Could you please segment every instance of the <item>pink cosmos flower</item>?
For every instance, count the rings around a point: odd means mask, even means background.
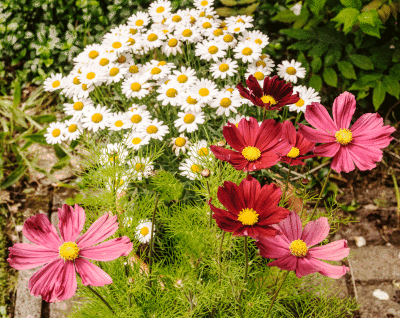
[[[348,256],[350,250],[347,246],[347,240],[341,240],[337,241],[321,246],[310,248],[323,241],[329,233],[330,228],[327,218],[322,217],[315,221],[309,222],[302,231],[301,219],[297,213],[291,211],[288,217],[275,226],[283,234],[272,237],[259,237],[256,244],[260,250],[260,254],[266,258],[277,259],[267,265],[270,266],[276,266],[283,270],[294,271],[299,279],[303,276],[317,272],[328,277],[335,278],[340,278],[350,269],[345,266],[337,266],[326,263],[320,260],[338,261]]]
[[[383,126],[383,120],[378,113],[367,113],[363,115],[350,127],[351,120],[356,108],[356,101],[354,95],[348,92],[345,92],[335,99],[333,106],[333,121],[325,107],[318,103],[313,103],[306,108],[305,117],[308,122],[318,130],[316,130],[301,124],[299,130],[309,141],[324,144],[315,147],[314,152],[317,156],[326,157],[334,157],[331,166],[335,171],[339,172],[343,171],[347,173],[355,169],[355,165],[361,170],[370,170],[376,167],[376,162],[382,161],[382,153],[381,149],[387,147],[393,138],[389,135],[396,130],[389,125]]]
[[[38,214],[27,219],[24,224],[23,233],[27,239],[36,244],[18,243],[9,248],[10,252],[8,260],[11,267],[20,270],[31,269],[46,264],[30,278],[28,286],[32,295],[37,296],[41,295],[44,300],[48,302],[61,301],[72,297],[75,293],[77,286],[75,270],[80,275],[83,285],[100,286],[113,283],[111,278],[106,272],[86,259],[101,261],[110,261],[122,256],[127,256],[131,251],[133,246],[128,237],[124,236],[98,244],[113,235],[118,230],[117,216],[103,215],[91,225],[87,232],[78,238],[85,224],[85,211],[75,203],[75,209],[65,204],[58,211],[59,222],[58,226],[61,236],[61,240],[55,228],[44,214]]]

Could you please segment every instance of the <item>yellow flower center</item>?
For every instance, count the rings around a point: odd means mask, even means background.
[[[94,59],[98,57],[99,53],[97,51],[93,50],[89,52],[89,58]]]
[[[135,82],[136,83],[132,83],[131,86],[131,90],[137,92],[141,90],[141,85],[139,83]]]
[[[187,101],[187,103],[193,105],[197,103],[197,100],[193,98],[190,96],[188,96]]]
[[[336,139],[337,142],[342,145],[346,145],[350,143],[351,142],[353,138],[352,136],[352,132],[348,129],[339,129],[341,130],[337,131],[335,135]]]
[[[199,165],[193,164],[191,167],[191,171],[194,173],[198,173],[200,172],[200,168]]]
[[[105,58],[102,58],[99,63],[101,66],[105,66],[109,64],[109,60]]]
[[[175,145],[179,147],[183,147],[186,143],[186,139],[182,137],[178,137],[177,139],[176,137],[175,144]]]
[[[248,56],[252,54],[253,52],[254,51],[250,48],[247,47],[243,49],[242,52],[243,55]]]
[[[137,137],[136,137],[132,139],[132,144],[136,144],[134,145],[140,144],[141,140],[141,138]]]
[[[262,44],[262,40],[260,39],[256,39],[255,42],[256,44],[261,45]]]
[[[204,24],[202,25],[204,29],[207,29],[212,27],[212,26],[210,22],[204,22],[206,23],[202,23]]]
[[[86,78],[90,80],[93,79],[95,77],[95,73],[93,72],[89,72],[86,77],[88,77]]]
[[[188,124],[190,124],[194,122],[195,118],[195,116],[191,114],[188,114],[184,116],[184,122]]]
[[[198,154],[201,156],[206,156],[210,153],[209,152],[208,148],[204,147],[203,147],[198,150]]]
[[[264,79],[265,77],[263,73],[258,71],[259,72],[255,72],[254,77],[258,80],[260,81]]]
[[[74,110],[79,111],[83,109],[84,104],[81,102],[75,102],[73,106]]]
[[[199,14],[200,17],[205,17],[205,11],[200,12],[200,16]]]
[[[136,171],[144,171],[145,167],[146,166],[142,163],[136,163],[135,167]]]
[[[82,84],[82,89],[86,91],[87,89],[88,91],[89,86],[88,88],[87,84]]]
[[[109,159],[112,163],[113,161],[118,162],[119,160],[118,155],[114,156],[109,157]],[[122,178],[120,181],[121,185],[123,182]],[[117,178],[116,181],[118,181]]]
[[[65,261],[69,260],[73,260],[77,258],[79,254],[79,250],[80,250],[76,243],[72,242],[64,242],[59,248],[59,254],[61,258]]]
[[[147,133],[152,134],[154,134],[158,132],[158,128],[156,126],[152,125],[151,125],[147,128],[146,132],[147,130]]]
[[[163,61],[160,61],[158,64],[158,66],[162,66],[167,65],[167,62]]]
[[[99,113],[95,113],[91,118],[94,123],[98,123],[102,121],[103,120],[103,116]]]
[[[201,3],[201,6],[207,6],[208,5],[208,1],[204,0],[205,1],[201,1],[200,5]]]
[[[245,159],[249,161],[254,161],[261,157],[261,152],[258,148],[251,146],[247,146],[242,150],[242,154],[245,158]]]
[[[81,83],[79,79],[76,77],[73,79],[73,83],[76,85],[79,85]]]
[[[192,36],[193,32],[189,29],[185,29],[182,33],[182,34],[184,37],[188,37]]]
[[[291,254],[297,257],[302,257],[306,256],[308,250],[305,242],[299,239],[298,240],[292,241],[289,247]]]
[[[223,35],[223,30],[219,29],[217,29],[213,31],[214,36],[219,36]]]
[[[235,27],[234,32],[238,32],[242,29],[239,28],[236,28]]]
[[[129,72],[134,74],[139,72],[139,70],[137,66],[136,65],[132,65],[131,67],[130,65]]]
[[[160,74],[161,73],[161,69],[157,67],[155,67],[151,70],[151,74],[153,75]]]
[[[295,158],[299,156],[299,152],[300,152],[298,148],[294,147],[292,147],[290,151],[286,156],[290,158]]]
[[[296,73],[296,69],[293,67],[289,67],[286,69],[286,73],[290,75],[295,75]]]
[[[61,132],[60,129],[57,128],[52,131],[52,136],[54,137],[58,137],[59,136]]]
[[[116,49],[120,48],[122,45],[121,43],[117,41],[118,42],[114,42],[112,45],[113,48]]]
[[[261,60],[262,61],[257,61],[256,64],[257,67],[261,66],[266,67],[266,63],[265,62]]]
[[[120,63],[124,63],[126,61],[126,57],[122,55],[116,60]]]
[[[304,104],[305,103],[303,99],[300,98],[298,102],[297,102],[294,104],[298,107],[302,107]]]
[[[157,40],[158,38],[158,36],[156,34],[152,33],[148,36],[147,40],[148,38],[148,41],[152,42]]]
[[[230,106],[232,104],[231,99],[227,98],[222,98],[220,102],[220,106],[226,108]]]
[[[182,74],[177,77],[177,81],[180,83],[186,83],[188,79],[188,77],[186,75]]]
[[[244,20],[240,18],[240,19],[237,20],[237,22],[245,23],[245,21]]]
[[[176,47],[178,43],[177,39],[173,38],[168,41],[168,45],[171,47]]]
[[[127,42],[131,43],[128,45],[131,46],[135,44],[136,43],[135,39],[131,38],[129,38]]]
[[[60,86],[60,82],[61,81],[57,80],[52,83],[52,87],[55,88],[59,86]]]
[[[231,93],[235,92],[234,91],[234,89],[233,88],[232,88],[225,89]]]
[[[209,94],[209,90],[206,88],[201,88],[199,91],[199,95],[203,97],[208,96]]]
[[[209,53],[212,54],[216,54],[218,52],[218,48],[215,46],[210,46],[208,50]]]
[[[240,212],[238,216],[238,221],[239,221],[244,225],[250,225],[250,226],[255,224],[258,222],[258,218],[259,214],[258,214],[251,208],[246,208],[241,211]]]
[[[177,94],[178,93],[176,89],[172,88],[171,88],[167,90],[166,95],[171,98],[174,98]]]
[[[225,63],[223,63],[219,66],[219,70],[222,72],[227,72],[225,71],[229,70],[229,65]]]
[[[142,117],[140,115],[136,114],[131,117],[131,121],[132,123],[136,123],[136,124],[141,122],[142,121]]]
[[[114,68],[111,68],[110,72],[110,76],[115,76],[119,73],[119,69],[116,67],[112,67]]]
[[[136,21],[135,24],[135,25],[140,27],[141,26],[145,23],[144,22],[142,19],[140,19]]]
[[[183,19],[178,15],[175,15],[172,19],[173,22],[179,22]]]
[[[77,129],[77,125],[76,124],[72,124],[68,127],[68,131],[71,133],[75,132]]]
[[[224,42],[225,42],[229,43],[233,41],[233,39],[234,39],[232,35],[228,34],[226,34],[223,38]]]
[[[123,126],[123,122],[120,120],[118,120],[113,124],[117,127],[122,127]]]
[[[165,8],[164,10],[164,7],[160,6],[162,7],[158,7],[156,10],[157,13],[161,13],[164,12]]]
[[[140,234],[143,236],[146,236],[149,232],[149,231],[148,227],[144,227],[140,230]]]
[[[134,35],[139,31],[137,29],[131,28],[130,29],[129,33],[133,35]]]
[[[270,95],[266,95],[262,97],[261,96],[261,101],[262,99],[263,103],[269,103],[271,105],[276,105],[277,103],[277,101]]]

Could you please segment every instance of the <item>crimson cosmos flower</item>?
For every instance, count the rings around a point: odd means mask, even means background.
[[[259,182],[251,176],[247,176],[247,178],[243,179],[239,186],[234,183],[226,180],[223,187],[219,187],[217,194],[218,199],[221,203],[228,211],[218,208],[211,204],[211,198],[209,202],[210,209],[214,212],[213,217],[216,221],[217,225],[223,230],[229,232],[233,232],[233,235],[241,236],[260,237],[273,237],[281,232],[270,225],[278,223],[287,217],[289,210],[278,206],[281,198],[282,191],[274,184],[267,184],[261,187]]]
[[[348,92],[344,92],[335,99],[333,106],[333,120],[324,106],[318,103],[313,103],[306,108],[305,117],[308,122],[317,129],[313,129],[301,124],[299,130],[309,141],[324,144],[315,147],[314,152],[317,156],[326,157],[333,157],[331,168],[340,173],[342,171],[347,173],[355,169],[355,165],[361,170],[370,170],[376,167],[376,162],[382,161],[382,153],[381,149],[387,147],[393,138],[389,135],[394,132],[395,128],[383,125],[383,120],[378,113],[368,113],[364,114],[350,127],[351,120],[356,108],[356,101],[354,95]]]
[[[241,96],[245,98],[250,100],[254,105],[262,107],[269,110],[273,110],[280,109],[284,106],[289,104],[293,104],[297,103],[300,99],[298,93],[293,94],[293,88],[291,83],[287,83],[283,80],[279,80],[277,74],[271,78],[267,76],[264,80],[263,86],[263,90],[259,84],[258,81],[253,75],[250,75],[246,82],[248,89],[244,88],[243,84],[240,82],[237,86]]]
[[[290,151],[291,147],[286,140],[281,140],[282,131],[282,125],[272,119],[264,121],[260,126],[255,118],[250,117],[248,121],[244,117],[239,123],[237,128],[234,124],[228,122],[223,128],[223,134],[227,142],[235,151],[212,145],[210,149],[218,159],[229,162],[236,170],[253,171],[267,168],[273,166],[279,161],[280,157],[279,153],[286,154]]]
[[[282,139],[287,140],[292,147],[289,153],[285,156],[281,157],[280,161],[284,162],[292,166],[301,165],[306,164],[302,160],[309,158],[315,157],[316,154],[304,155],[310,151],[312,151],[315,146],[315,143],[309,141],[305,138],[301,132],[297,132],[294,126],[291,121],[284,121],[282,129]]]

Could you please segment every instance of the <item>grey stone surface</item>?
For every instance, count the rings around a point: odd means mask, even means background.
[[[50,305],[50,318],[66,318],[70,312],[71,312],[75,302],[73,298],[64,301],[52,303]]]
[[[62,206],[65,202],[66,199],[70,197],[74,197],[78,191],[74,189],[68,188],[63,188],[59,187],[61,188],[55,188],[54,191],[52,201],[52,214],[57,213],[59,208],[62,208]]]
[[[371,280],[382,281],[387,281],[400,280],[400,266],[399,249],[392,246],[364,246],[359,248],[355,247],[351,249],[349,258],[353,267],[353,270],[356,281],[367,281]]]

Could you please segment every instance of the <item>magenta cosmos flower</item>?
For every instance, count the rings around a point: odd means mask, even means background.
[[[347,240],[342,240],[336,241],[322,246],[312,247],[321,242],[328,236],[330,228],[327,218],[322,217],[315,221],[309,222],[302,231],[301,219],[297,213],[291,211],[288,217],[275,227],[281,231],[282,235],[278,235],[273,238],[258,238],[256,244],[260,250],[260,254],[266,258],[276,259],[267,266],[276,266],[283,270],[294,271],[299,279],[303,276],[317,272],[328,277],[335,278],[340,278],[350,269],[345,266],[337,266],[326,263],[319,260],[338,261],[348,256],[350,250],[347,246]]]
[[[260,237],[274,236],[280,232],[270,225],[276,224],[287,217],[289,210],[278,206],[281,198],[282,191],[274,184],[267,184],[262,187],[258,181],[251,176],[247,176],[247,178],[243,179],[239,186],[234,183],[226,180],[223,187],[219,187],[217,194],[218,199],[227,210],[220,209],[211,204],[211,198],[209,204],[210,208],[214,212],[213,217],[216,221],[217,225],[223,230],[229,232],[233,232],[233,235],[243,236]]]
[[[285,156],[280,157],[282,158],[279,160],[293,166],[306,164],[302,160],[309,158],[315,157],[315,154],[307,155],[306,154],[314,149],[315,143],[309,141],[303,136],[301,132],[297,132],[294,126],[291,121],[284,121],[282,129],[282,139],[288,141],[291,147],[290,152]]]
[[[227,142],[234,150],[227,149],[213,145],[209,147],[213,153],[218,159],[229,162],[236,170],[253,171],[268,168],[274,165],[279,161],[280,157],[279,153],[283,153],[287,154],[291,148],[287,141],[281,140],[282,130],[280,122],[276,122],[272,119],[264,121],[260,126],[255,118],[250,117],[249,121],[244,118],[239,122],[238,127],[233,124],[228,122],[223,128],[223,134]]]
[[[83,285],[100,286],[113,283],[111,278],[106,272],[86,259],[101,261],[110,261],[122,256],[127,256],[131,251],[133,246],[128,237],[124,236],[98,244],[113,235],[118,230],[117,216],[103,215],[91,225],[87,232],[78,238],[85,224],[85,211],[75,203],[75,209],[65,204],[58,211],[59,222],[58,226],[61,236],[61,240],[55,228],[44,214],[38,214],[27,219],[24,224],[23,233],[28,240],[36,244],[22,243],[16,243],[10,250],[8,261],[11,267],[20,270],[31,269],[46,264],[30,278],[28,286],[32,295],[37,296],[41,295],[44,300],[48,302],[61,301],[72,297],[75,293],[77,286],[76,275],[75,271],[80,275]]]
[[[340,173],[343,171],[347,173],[355,169],[355,165],[361,170],[370,170],[376,167],[376,162],[382,161],[382,149],[388,146],[393,138],[389,135],[394,132],[395,128],[383,125],[383,120],[378,113],[367,113],[363,115],[350,127],[351,120],[356,108],[356,101],[354,95],[348,92],[345,92],[335,99],[333,106],[333,120],[324,106],[318,103],[313,103],[306,108],[305,117],[308,122],[317,129],[316,130],[301,124],[299,130],[309,141],[324,144],[315,147],[314,152],[317,155],[323,157],[333,157],[331,168]]]

